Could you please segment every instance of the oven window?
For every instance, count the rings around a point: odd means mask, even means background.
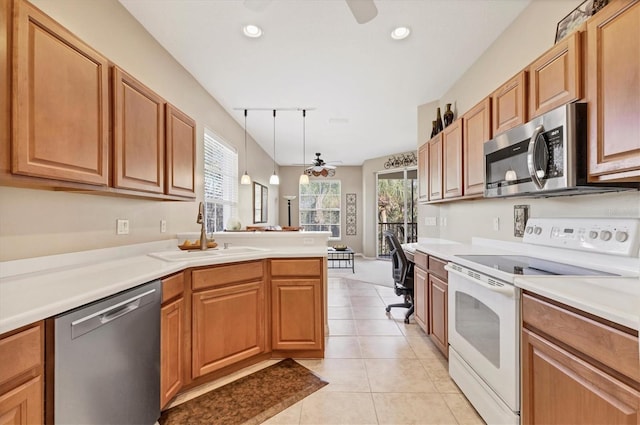
[[[500,320],[497,314],[479,300],[465,293],[455,291],[455,331],[462,337],[497,368],[500,369]]]

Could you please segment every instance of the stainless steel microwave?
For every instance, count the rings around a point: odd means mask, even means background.
[[[484,144],[485,197],[534,196],[550,196],[625,190],[638,187],[634,185],[613,183],[609,184],[588,184],[587,179],[587,103],[573,103],[564,105],[533,119],[527,123],[500,134]]]

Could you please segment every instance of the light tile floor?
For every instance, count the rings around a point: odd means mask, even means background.
[[[265,422],[270,425],[281,424],[478,424],[484,423],[448,375],[447,362],[431,341],[412,319],[410,325],[403,322],[406,309],[392,309],[390,316],[385,313],[385,304],[399,301],[391,288],[340,278],[329,278],[328,299],[328,318],[330,334],[326,339],[325,358],[320,360],[296,360],[328,381],[328,385]]]

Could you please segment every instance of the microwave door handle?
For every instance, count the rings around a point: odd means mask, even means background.
[[[543,125],[539,125],[541,126],[536,127],[530,139],[528,147],[527,160],[528,169],[531,178],[534,183],[538,189],[543,189],[543,183],[538,176],[536,171],[537,165],[535,162],[535,149],[538,142],[538,136],[542,133],[543,129]]]

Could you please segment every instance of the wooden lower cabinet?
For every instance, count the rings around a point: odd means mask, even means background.
[[[318,350],[323,348],[323,336],[322,287],[320,279],[299,278],[301,279],[275,279],[271,281],[272,295],[272,346],[274,350]]]
[[[192,378],[196,378],[264,352],[266,329],[264,281],[260,280],[251,282],[240,283],[197,292],[192,295]]]
[[[522,330],[521,335],[522,397],[521,419],[523,424],[575,424],[640,424],[640,368],[637,330],[625,328],[559,303],[525,291],[522,296]]]
[[[522,424],[640,424],[640,392],[612,376],[529,330],[523,328],[522,337],[523,398],[522,413]]]
[[[43,384],[42,377],[40,375],[5,393],[0,395],[0,424],[5,425],[18,425],[43,424]]]
[[[288,350],[294,350],[303,351],[314,357],[323,356],[324,340],[324,294],[323,287],[325,264],[321,258],[294,258],[292,259],[276,259],[270,260],[271,281],[271,317],[272,347],[273,351]]]
[[[41,321],[34,325],[15,331],[10,332],[0,337],[0,424],[19,424],[23,425],[43,423],[44,415],[44,404],[43,400],[44,388],[43,376],[44,358],[44,327]]]
[[[428,276],[427,272],[416,265],[414,269],[414,317],[418,325],[426,332],[428,332],[429,325],[428,310],[429,301],[428,294]]]
[[[428,284],[430,305],[429,303],[429,331],[432,340],[444,355],[448,358],[448,309],[447,305],[448,299],[448,286],[447,282],[429,273]]]
[[[161,407],[163,407],[177,394],[182,387],[183,383],[183,361],[184,339],[184,316],[185,312],[184,299],[185,298],[181,297],[162,306],[161,311]]]

